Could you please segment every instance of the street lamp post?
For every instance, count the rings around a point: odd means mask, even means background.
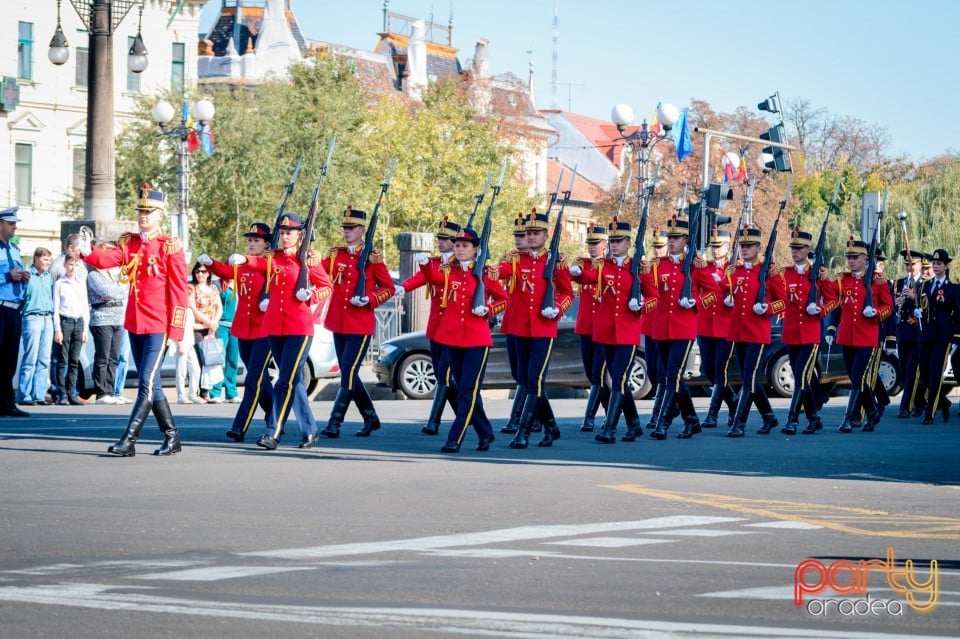
[[[85,162],[84,220],[108,223],[116,218],[114,140],[114,78],[112,37],[117,27],[136,2],[132,0],[69,0],[89,33],[87,83],[87,112]],[[48,51],[48,59],[58,67],[69,60],[69,46],[60,23],[61,0],[57,0],[57,26]],[[137,36],[128,56],[128,68],[135,73],[141,73],[147,66],[147,53],[138,27]],[[143,6],[140,2],[140,15],[142,20]]]
[[[160,129],[159,135],[174,140],[178,160],[177,181],[177,206],[175,234],[181,239],[185,254],[189,251],[189,220],[188,216],[189,204],[189,153],[188,142],[192,135],[200,136],[213,119],[215,112],[213,102],[202,98],[195,103],[193,112],[197,120],[197,124],[190,124],[190,111],[186,101],[182,102],[180,122],[174,126],[170,124],[174,117],[175,109],[170,103],[164,100],[158,101],[150,113]]]
[[[638,174],[637,203],[638,218],[641,213],[646,200],[652,195],[650,188],[650,152],[656,144],[671,138],[670,131],[679,118],[679,110],[673,104],[661,103],[657,108],[657,119],[663,129],[659,132],[651,131],[646,120],[642,121],[640,128],[626,135],[626,130],[633,120],[634,116],[632,108],[625,104],[618,104],[613,109],[611,118],[621,135],[619,139],[629,146],[636,155],[639,168]]]

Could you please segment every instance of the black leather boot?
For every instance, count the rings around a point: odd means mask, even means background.
[[[603,427],[599,433],[593,437],[596,441],[607,444],[612,444],[616,442],[616,428],[625,398],[623,394],[617,391],[612,391],[608,402],[608,406]]]
[[[561,433],[558,426],[551,406],[547,397],[541,398],[539,412],[544,435],[543,439],[537,443],[538,447],[551,447],[554,440],[560,439]]]
[[[142,398],[138,396],[134,404],[132,412],[125,432],[119,441],[108,448],[108,452],[115,455],[126,457],[130,457],[135,456],[135,444],[143,427],[145,421],[151,412],[152,404],[150,400]]]
[[[627,427],[626,433],[621,437],[621,441],[630,442],[634,441],[643,435],[643,426],[639,416],[635,401],[632,395],[629,392],[623,395],[622,411]],[[616,420],[613,425],[616,427]]]
[[[517,431],[514,437],[509,443],[509,447],[516,449],[523,449],[527,448],[530,429],[535,416],[539,410],[540,397],[534,395],[528,394],[524,403],[519,422]]]
[[[861,391],[858,389],[851,389],[848,398],[848,406],[844,416],[843,421],[837,432],[846,433],[851,433],[853,429],[853,421],[859,418],[859,408]]]
[[[655,430],[651,435],[652,438],[658,440],[665,440],[667,436],[667,431],[672,422],[674,409],[673,405],[676,400],[676,392],[672,389],[666,389],[664,394],[660,412]]]
[[[598,385],[591,385],[586,405],[584,420],[580,428],[580,432],[593,432],[595,425],[595,419],[600,403],[600,395],[601,387]]]
[[[801,391],[799,387],[795,387],[794,391],[788,411],[786,425],[781,429],[781,433],[789,435],[793,435],[797,433],[799,414],[801,406],[801,400],[804,406],[806,406],[812,403],[812,392],[808,389]]]
[[[678,435],[678,439],[688,439],[695,435],[703,431],[691,397],[688,391],[681,390],[677,395],[677,404],[683,419],[684,425],[682,431]]]
[[[701,424],[702,428],[716,428],[718,425],[718,414],[723,401],[723,394],[724,388],[719,384],[715,384],[713,387],[707,414],[705,418]]]
[[[501,428],[501,432],[507,434],[512,434],[518,432],[518,426],[526,399],[527,395],[526,387],[521,385],[517,385],[515,391],[515,395],[511,409],[510,417],[508,423]]]
[[[354,400],[363,419],[363,427],[354,434],[358,437],[369,437],[371,433],[381,428],[381,424],[372,401],[364,388],[361,386],[354,391]]]
[[[745,436],[745,428],[753,399],[752,392],[742,388],[739,398],[733,424],[730,427],[726,436],[732,438],[740,438]]]
[[[739,398],[736,392],[729,385],[724,387],[723,394],[723,400],[728,409],[728,428],[732,426],[735,420],[736,410],[739,402]]]
[[[181,442],[179,434],[175,424],[168,401],[164,398],[153,403],[152,407],[153,413],[157,420],[159,428],[164,436],[164,441],[160,447],[154,451],[154,455],[161,456],[168,456],[176,453],[181,452]]]
[[[341,426],[345,418],[345,414],[348,408],[352,398],[352,392],[343,387],[340,387],[334,401],[329,417],[327,425],[319,432],[322,436],[330,438],[338,438]]]
[[[772,412],[761,415],[762,419],[762,425],[757,431],[758,434],[768,434],[780,424],[775,416]]]
[[[882,413],[879,409],[872,390],[868,389],[863,393],[861,397],[866,416],[866,420],[861,431],[866,432],[870,432],[874,431],[876,426],[880,423]]]
[[[652,409],[650,418],[646,425],[647,430],[655,428],[660,415],[661,410],[663,403],[663,399],[665,391],[665,386],[662,384],[658,384]]]
[[[435,393],[426,425],[421,430],[422,434],[434,436],[438,434],[444,408],[447,401],[450,390],[446,384],[438,383],[435,389]]]

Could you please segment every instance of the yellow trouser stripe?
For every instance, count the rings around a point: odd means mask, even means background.
[[[550,337],[548,348],[542,364],[537,380],[537,390],[536,395],[539,397],[544,395],[543,387],[543,383],[545,375],[545,372],[549,363],[550,357],[552,352],[552,348],[554,343],[554,339]]]
[[[624,373],[621,377],[619,384],[619,392],[622,394],[626,394],[627,381],[629,377],[630,371],[632,371],[637,346],[634,345],[631,350],[629,361],[630,362],[627,366]]]
[[[813,346],[810,354],[802,370],[802,383],[798,388],[802,390],[807,388],[810,384],[817,360],[817,357],[819,348],[819,344]]]
[[[365,353],[366,345],[371,336],[365,335],[361,344],[361,347],[358,349],[356,358],[349,368],[349,374],[347,387],[350,392],[354,391],[353,382],[357,369],[361,362],[363,353]]]
[[[244,421],[243,432],[245,434],[254,417],[259,405],[260,390],[264,377],[267,373],[267,370],[271,359],[272,353],[268,350],[254,390],[254,394],[252,402]]]
[[[482,373],[483,373],[489,352],[489,347],[484,347],[484,353],[481,364],[478,368],[473,384],[472,388],[470,405],[456,444],[460,445],[467,429],[471,422],[476,404],[477,396],[480,391]]]
[[[282,418],[277,420],[275,433],[278,435],[282,431],[285,420],[281,417],[286,414],[295,389],[294,378],[302,363],[308,341],[310,336],[298,336],[302,338],[302,343],[297,355],[295,363],[291,370],[291,377],[288,381],[286,392],[282,402],[280,410],[276,413]]]
[[[687,340],[687,346],[684,354],[680,362],[675,381],[674,379],[673,388],[674,392],[679,392],[679,385],[682,378],[686,362],[693,344],[693,340]]]

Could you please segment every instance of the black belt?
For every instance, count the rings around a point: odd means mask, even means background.
[[[125,303],[118,301],[112,301],[110,302],[105,302],[92,304],[91,307],[95,309],[106,308],[122,307]]]
[[[33,312],[25,314],[28,316],[50,316],[54,314],[51,312]]]

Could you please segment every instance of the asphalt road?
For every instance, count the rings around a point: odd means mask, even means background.
[[[826,430],[814,436],[756,436],[757,417],[742,440],[727,440],[723,427],[684,441],[673,438],[603,446],[578,429],[583,400],[554,401],[564,436],[553,447],[511,451],[503,434],[486,454],[473,451],[477,436],[469,432],[459,455],[439,454],[442,439],[419,434],[428,404],[409,401],[378,401],[384,427],[367,440],[354,437],[359,415],[352,411],[343,437],[307,451],[295,448],[300,436],[289,433],[274,453],[224,438],[235,405],[173,406],[185,441],[183,454],[161,459],[149,454],[161,440],[151,419],[132,459],[113,458],[104,451],[123,431],[129,406],[39,407],[29,419],[0,419],[0,637],[603,637],[957,637],[960,624],[960,463],[960,417],[925,428],[916,420],[886,419],[874,433],[837,434],[844,398],[835,398],[825,410]],[[493,398],[486,408],[499,427],[509,411],[509,401]],[[797,567],[810,559],[800,574],[802,606],[795,605]],[[331,402],[312,404],[321,423]],[[773,400],[781,417],[787,403]]]

